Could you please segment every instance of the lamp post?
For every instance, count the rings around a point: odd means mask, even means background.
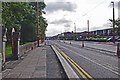
[[[37,43],[38,45],[37,46],[39,47],[39,42],[40,38],[39,33],[38,29],[39,30],[38,28],[39,24],[38,26],[39,22],[38,24],[39,19],[38,14],[39,10],[38,12],[38,0],[37,2]]]
[[[76,24],[74,22],[74,27],[75,37],[75,41],[76,39]]]
[[[111,2],[113,5],[113,21],[112,19],[113,27],[113,43],[115,43],[115,13],[114,6],[114,2],[113,1]]]
[[[64,37],[64,42],[65,44],[66,36],[66,30],[65,28]]]
[[[90,36],[89,29],[89,20],[87,20],[88,30],[88,40]]]

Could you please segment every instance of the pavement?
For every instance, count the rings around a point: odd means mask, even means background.
[[[58,59],[53,51],[50,46],[42,45],[39,46],[41,47],[38,47],[32,50],[25,54],[24,59],[22,60],[13,61],[7,62],[9,63],[5,65],[7,66],[6,68],[2,73],[3,80],[11,80],[26,79],[24,80],[28,79],[35,80],[33,79],[37,80],[49,78],[67,78],[67,77]]]
[[[118,43],[120,42],[116,42],[115,44],[111,42],[96,42],[88,41],[84,41],[84,45],[86,49],[88,49],[101,52],[104,53],[105,53],[112,56],[116,56],[117,54],[116,55],[117,49],[117,43]],[[77,46],[82,46],[82,41],[71,41],[71,44],[73,44]],[[65,43],[70,43],[70,41],[65,41]]]

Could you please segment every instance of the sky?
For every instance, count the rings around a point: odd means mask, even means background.
[[[43,15],[46,19],[48,23],[47,31],[46,32],[46,36],[53,36],[62,33],[66,31],[70,31],[68,32],[74,31],[74,26],[76,26],[76,32],[80,32],[87,31],[88,27],[87,26],[87,20],[89,20],[89,23],[90,31],[101,29],[109,28],[113,27],[110,25],[112,25],[109,19],[112,19],[113,12],[111,0],[44,0],[45,4],[46,4],[46,8],[45,9],[46,13],[47,14]],[[115,4],[115,19],[119,18],[118,17],[118,4],[117,4],[119,0],[114,0]]]

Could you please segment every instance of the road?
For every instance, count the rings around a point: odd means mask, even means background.
[[[101,52],[95,52],[97,51],[87,49],[80,47],[77,45],[73,45],[74,44],[78,43],[77,44],[79,43],[77,42],[72,42],[72,45],[61,41],[62,42],[57,41],[53,40],[55,41],[50,41],[50,40],[46,42],[52,45],[55,45],[56,46],[68,56],[74,61],[81,67],[94,78],[96,79],[97,78],[119,78],[119,74],[120,75],[118,66],[119,60],[116,56],[112,56],[100,53]]]
[[[94,42],[84,41],[84,45],[85,47],[89,47],[93,48],[107,51],[112,52],[114,52],[115,53],[117,49],[116,50],[117,46],[115,45],[114,45],[110,42]],[[71,41],[72,44],[75,44],[81,46],[82,45],[82,41]],[[66,43],[70,43],[70,41],[65,41]],[[63,41],[62,40],[62,42],[63,42]]]

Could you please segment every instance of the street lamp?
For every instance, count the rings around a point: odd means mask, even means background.
[[[88,40],[90,36],[89,27],[89,20],[87,20],[88,30]]]
[[[114,2],[113,1],[111,2],[113,5],[113,21],[112,19],[113,27],[113,43],[115,43],[115,13],[114,6]]]
[[[39,28],[38,30],[39,23],[38,20],[39,22],[38,12],[39,14],[38,7],[38,0],[37,2],[37,43],[38,45],[37,46],[39,47],[39,39],[40,41],[39,30],[38,32]]]
[[[76,41],[76,24],[74,22],[74,27],[75,39]]]
[[[66,36],[66,30],[65,28],[64,37],[64,42],[65,44]]]

